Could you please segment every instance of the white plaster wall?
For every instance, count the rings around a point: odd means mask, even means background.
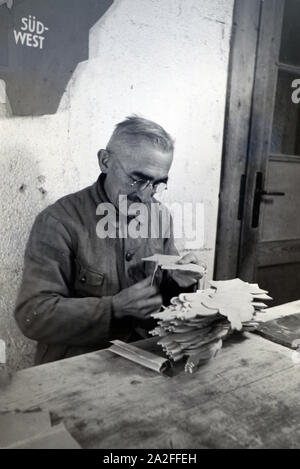
[[[169,188],[165,201],[204,202],[205,244],[198,251],[209,266],[209,277],[212,275],[216,229],[227,72],[233,0],[115,0],[113,5],[90,32],[90,59],[78,66],[62,100],[57,115],[32,118],[1,118],[0,123],[0,237],[1,241],[0,260],[0,337],[8,341],[9,364],[14,369],[32,364],[32,343],[21,336],[14,323],[13,307],[20,279],[25,243],[35,215],[44,207],[66,193],[72,192],[92,183],[98,177],[97,150],[105,146],[115,124],[134,112],[162,124],[176,139],[175,161],[171,170]],[[179,241],[179,247],[184,249],[184,241]]]

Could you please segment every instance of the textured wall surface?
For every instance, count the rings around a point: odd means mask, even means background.
[[[170,176],[169,190],[165,197],[166,202],[202,202],[204,206],[204,224],[205,244],[197,249],[209,266],[209,277],[212,272],[215,242],[227,73],[233,1],[229,0],[115,0],[114,4],[90,32],[90,59],[78,66],[65,92],[58,113],[52,116],[17,118],[6,117],[1,99],[0,144],[0,237],[1,241],[0,260],[0,338],[7,340],[9,364],[12,369],[28,366],[32,363],[34,343],[24,338],[15,325],[13,317],[13,307],[22,269],[24,247],[35,215],[46,206],[64,194],[75,191],[94,182],[98,175],[96,151],[105,146],[115,124],[129,114],[138,113],[163,125],[176,139],[175,159]],[[179,249],[185,249],[185,242],[181,239]]]

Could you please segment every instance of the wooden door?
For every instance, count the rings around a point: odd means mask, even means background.
[[[220,211],[225,208],[224,213],[220,213],[220,222],[218,238],[220,249],[217,253],[216,278],[230,278],[235,270],[237,276],[251,282],[256,281],[264,288],[269,290],[274,299],[274,304],[279,304],[300,298],[300,105],[292,102],[293,84],[294,80],[300,77],[300,0],[266,0],[252,5],[251,10],[257,23],[257,35],[252,31],[253,40],[250,49],[249,59],[255,60],[246,89],[251,88],[251,103],[248,98],[247,130],[240,148],[244,152],[242,156],[231,155],[231,166],[239,160],[239,169],[234,181],[229,184],[235,188],[236,198],[231,200],[231,213],[222,200],[222,195],[230,195],[234,189],[223,188],[230,179],[228,163],[222,183],[220,197]],[[233,261],[222,267],[222,249],[226,249],[226,239],[220,241],[220,235],[224,234],[224,219],[228,225],[234,218],[232,243],[229,247]],[[245,1],[242,1],[243,7],[239,14],[245,15]],[[238,92],[241,101],[243,102],[242,92]],[[247,18],[243,15],[243,20],[247,25]],[[225,146],[224,159],[228,151]],[[249,9],[250,0],[246,0]]]

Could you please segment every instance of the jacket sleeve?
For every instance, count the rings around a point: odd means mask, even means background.
[[[24,335],[31,339],[50,344],[64,344],[74,346],[94,346],[108,339],[113,320],[112,309],[112,296],[76,298],[72,296],[72,286],[74,278],[74,257],[71,236],[63,224],[47,212],[42,212],[37,218],[34,224],[26,247],[24,265],[23,277],[15,309],[15,318]]]

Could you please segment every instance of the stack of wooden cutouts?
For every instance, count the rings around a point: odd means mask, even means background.
[[[272,299],[265,290],[260,289],[257,284],[251,284],[238,279],[222,281],[210,281],[210,288],[192,293],[184,293],[172,299],[170,305],[161,312],[152,315],[158,322],[157,327],[150,334],[161,337],[158,342],[170,359],[176,362],[182,359],[186,359],[185,372],[193,373],[199,366],[215,356],[222,347],[224,339],[234,330],[250,331],[255,329],[259,323],[255,313],[262,312],[267,306],[263,301]]]

